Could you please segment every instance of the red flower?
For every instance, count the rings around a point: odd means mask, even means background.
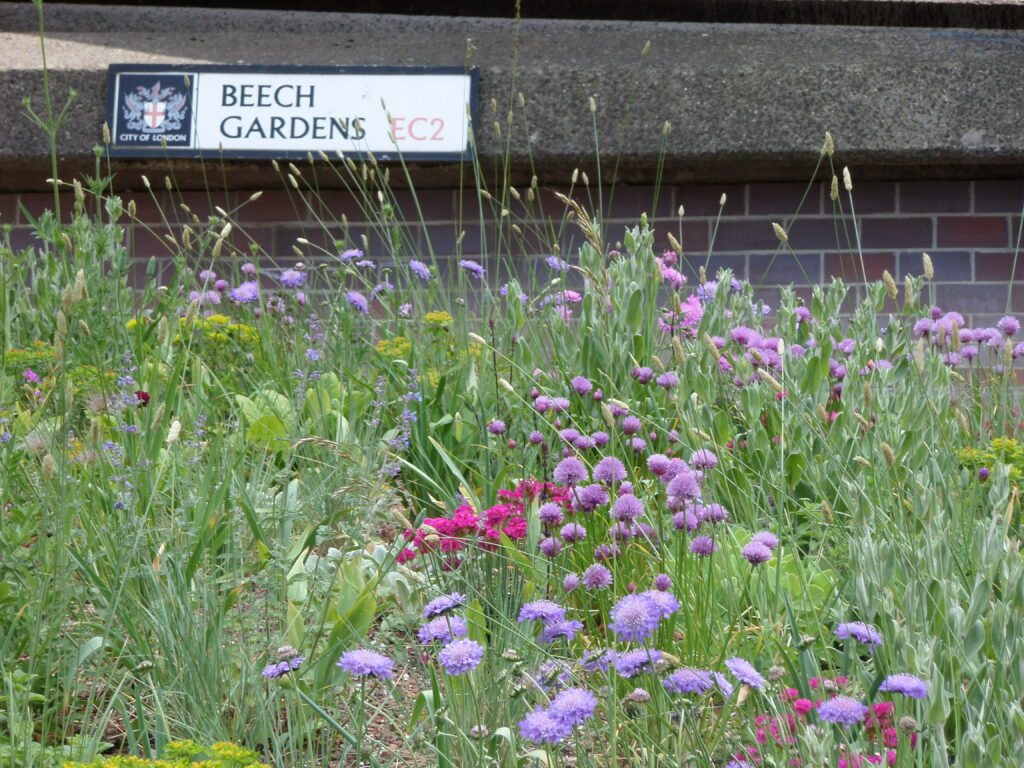
[[[138,390],[134,393],[138,403],[137,402],[138,407],[143,407],[147,406],[150,399],[150,394],[147,392],[142,390]]]

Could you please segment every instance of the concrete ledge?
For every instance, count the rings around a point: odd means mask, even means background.
[[[534,165],[559,182],[572,167],[594,166],[594,135],[587,99],[595,97],[602,156],[624,181],[651,177],[663,154],[665,180],[808,179],[825,130],[832,130],[843,163],[858,169],[858,177],[1018,177],[1024,174],[1024,130],[1020,102],[1024,86],[1024,31],[528,20],[518,29],[508,20],[156,8],[134,9],[55,4],[46,6],[47,51],[52,91],[60,103],[70,87],[78,92],[60,141],[63,174],[94,167],[92,148],[101,138],[108,63],[418,64],[453,65],[467,60],[467,37],[472,39],[471,63],[481,69],[480,153],[487,162],[506,150],[491,128],[496,116],[507,136],[506,115],[514,106],[510,153],[515,173],[528,175]],[[9,106],[28,96],[36,106],[42,103],[42,78],[34,9],[29,3],[0,3],[0,92]],[[0,188],[35,186],[48,174],[48,148],[40,132],[12,110],[0,122]],[[459,168],[434,168],[423,172],[424,183],[457,183]],[[259,186],[265,164],[235,163],[230,165]],[[147,163],[118,163],[122,184],[130,184]],[[179,183],[199,175],[194,164],[175,162]],[[526,109],[514,107],[518,91],[524,93]],[[671,135],[662,137],[664,121],[672,122]],[[639,53],[649,39],[650,55]]]

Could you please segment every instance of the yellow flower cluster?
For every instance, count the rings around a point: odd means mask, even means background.
[[[1024,448],[1016,439],[1004,437],[992,439],[986,449],[965,449],[958,452],[958,456],[963,466],[973,470],[984,468],[992,469],[996,464],[1002,464],[1008,466],[1010,482],[1019,482],[1024,476]]]
[[[424,322],[429,326],[436,328],[446,328],[452,324],[454,320],[451,314],[446,311],[439,311],[426,313],[423,318]]]
[[[186,740],[168,743],[163,751],[163,759],[153,760],[132,756],[119,755],[108,757],[98,757],[90,763],[72,762],[64,762],[64,768],[269,768],[266,764],[260,763],[258,754],[253,750],[227,742],[217,742],[205,748],[192,741]]]
[[[179,326],[181,333],[191,329],[196,334],[207,341],[219,344],[224,344],[231,341],[243,346],[248,346],[258,343],[259,339],[258,333],[253,327],[239,323],[234,323],[227,316],[220,314],[214,314],[206,317],[184,317],[179,319]],[[179,334],[174,338],[175,343],[181,343],[183,337]]]
[[[382,339],[376,343],[376,347],[377,351],[386,358],[393,359],[404,357],[411,351],[412,346],[409,340],[403,336],[399,336],[391,339]]]

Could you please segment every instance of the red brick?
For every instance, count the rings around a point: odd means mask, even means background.
[[[706,254],[709,244],[709,231],[712,224],[706,220],[690,220],[685,217],[682,221],[681,236],[679,223],[678,219],[672,224],[657,227],[655,242],[655,253],[659,254],[663,251],[671,248],[666,233],[670,231],[683,247],[684,253],[691,256],[696,255]],[[621,226],[615,233],[617,239],[621,239],[623,232]]]
[[[934,269],[934,281],[938,283],[945,282],[970,282],[973,277],[971,252],[962,250],[952,251],[944,251],[932,249],[929,253]],[[909,251],[899,253],[899,266],[895,278],[902,281],[906,274],[919,277],[923,272],[923,262],[922,251]]]
[[[656,195],[654,186],[618,185],[606,191],[602,197],[603,202],[601,208],[602,218],[623,220],[633,223],[638,223],[642,213],[646,213],[650,219],[672,218],[678,214],[672,207],[672,188],[661,186]]]
[[[855,252],[832,252],[825,254],[825,278],[838,277],[848,282],[864,282],[866,272],[866,281],[875,281],[881,279],[883,272],[887,270],[891,274],[895,274],[896,270],[895,266],[896,262],[895,254],[891,252],[867,252],[860,255]]]
[[[867,217],[861,220],[861,236],[862,248],[875,249],[928,248],[933,247],[932,219],[923,217],[885,218]]]
[[[700,267],[704,266],[706,276],[709,280],[717,278],[719,270],[729,269],[737,279],[747,279],[747,255],[726,255],[714,254],[710,255],[690,252],[681,256],[677,267],[694,285],[699,278]]]
[[[749,189],[748,207],[750,215],[769,214],[788,216],[798,215],[803,216],[819,214],[821,210],[821,201],[822,189],[820,184],[813,184],[809,187],[803,183],[751,183]]]
[[[899,207],[901,213],[947,213],[970,212],[970,181],[920,181],[918,182],[901,182],[899,186]]]
[[[40,241],[36,239],[33,228],[26,226],[14,226],[11,232],[10,242],[13,252],[17,253],[29,247],[37,247],[41,245]]]
[[[679,205],[683,205],[686,217],[717,216],[721,210],[723,216],[734,216],[746,214],[745,199],[747,190],[744,185],[721,185],[690,185],[677,188],[675,194],[675,207],[677,211]],[[728,197],[724,209],[720,209],[719,202],[723,192]]]
[[[892,182],[860,182],[855,180],[852,193],[853,201],[853,208],[858,216],[871,214],[892,213],[896,212],[896,184]],[[829,195],[830,183],[826,185],[823,203],[823,211],[827,214],[840,209],[839,202],[843,212],[849,214],[851,209],[850,200],[850,194],[844,189],[840,180],[839,186],[840,200],[832,201]]]
[[[962,314],[985,313],[998,313],[1003,311],[1006,303],[1007,291],[1006,286],[971,284],[940,284],[935,286],[935,302],[946,311],[956,311]]]
[[[162,226],[148,227],[137,224],[131,227],[132,237],[130,248],[133,256],[137,259],[147,259],[152,256],[168,258],[177,252],[177,247],[164,237],[171,231]],[[180,238],[180,230],[175,229],[175,239]]]
[[[416,189],[415,191],[407,190],[395,190],[393,196],[399,218],[411,223],[424,221],[429,222],[451,220],[454,216],[454,191],[450,189]]]
[[[230,212],[234,206],[234,197],[224,192],[217,190],[188,190],[186,191],[175,191],[173,197],[176,219],[171,217],[172,221],[179,220],[186,224],[191,221],[193,215],[199,217],[201,221],[206,222],[211,217],[223,219],[222,215],[214,209],[218,207]],[[187,206],[187,211],[182,206]]]
[[[937,247],[961,247],[974,248],[981,247],[1004,248],[1009,245],[1009,231],[1007,218],[992,216],[983,217],[977,216],[964,216],[960,217],[942,217],[938,218]]]
[[[980,282],[985,281],[1008,282],[1012,279],[1016,282],[1024,282],[1024,253],[1018,254],[1011,252],[975,252],[975,280]]]
[[[233,212],[232,218],[239,223],[256,223],[285,222],[289,223],[313,221],[306,202],[295,193],[284,190],[265,191],[256,201],[249,201],[255,191],[241,191],[233,194],[231,199],[232,205],[229,210]],[[313,202],[314,207],[318,203]]]
[[[820,283],[822,278],[821,261],[821,254],[793,254],[786,252],[763,254],[749,254],[749,270],[751,282],[756,285],[811,285]]]
[[[22,193],[19,197],[19,214],[19,223],[29,223],[26,212],[33,218],[38,218],[45,210],[54,211],[54,198],[53,193]],[[60,196],[61,217],[64,222],[69,222],[74,205],[73,193],[63,191]]]
[[[1024,207],[1024,181],[979,180],[974,182],[975,211],[981,213],[1020,213]]]
[[[731,219],[721,221],[714,236],[713,249],[717,251],[732,251],[769,250],[779,246],[779,241],[773,230],[770,220]]]
[[[18,195],[11,193],[0,193],[0,225],[17,223],[18,217]]]

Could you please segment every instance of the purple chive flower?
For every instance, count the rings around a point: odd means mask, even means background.
[[[718,458],[714,453],[706,449],[699,449],[693,452],[690,459],[690,464],[696,469],[714,469],[718,464]]]
[[[695,531],[700,527],[701,523],[697,516],[693,512],[692,508],[689,507],[684,510],[677,512],[673,515],[672,522],[673,527],[677,530],[686,530],[691,532]],[[704,536],[699,538],[705,539],[708,537]],[[691,552],[693,548],[691,544]]]
[[[424,262],[414,259],[409,262],[410,271],[425,281],[429,280],[431,276],[430,268]]]
[[[633,491],[634,491],[632,483],[628,481],[624,481],[618,486],[617,496],[628,495],[634,495]]]
[[[280,276],[280,282],[285,287],[292,288],[296,288],[302,285],[306,278],[306,273],[293,269],[283,270]]]
[[[538,517],[542,524],[554,526],[559,524],[563,521],[564,516],[561,508],[557,503],[549,502],[542,505],[538,511]]]
[[[624,521],[633,521],[641,517],[644,512],[644,507],[642,502],[636,497],[632,495],[623,495],[618,497],[612,506],[612,517],[617,520]]]
[[[639,453],[646,449],[646,441],[639,437],[633,437],[629,442],[630,447],[634,452]]]
[[[464,637],[468,635],[468,626],[466,620],[458,616],[439,616],[422,625],[418,632],[418,637],[421,643],[425,645],[437,640],[447,643],[458,637]]]
[[[570,726],[575,725],[581,725],[594,714],[598,702],[593,693],[585,689],[576,687],[563,690],[555,696],[548,708],[548,713],[552,716]]]
[[[630,435],[638,433],[642,426],[640,419],[635,416],[627,416],[622,421],[621,426],[622,432],[626,435]]]
[[[521,608],[518,619],[519,622],[527,621],[540,620],[547,622],[562,620],[565,618],[565,608],[550,600],[538,600],[525,603]]]
[[[897,693],[914,698],[921,699],[927,697],[929,690],[926,682],[912,675],[905,673],[896,673],[885,678],[877,690],[885,692]]]
[[[773,551],[779,546],[779,539],[773,533],[766,531],[762,531],[757,533],[752,537],[752,541],[759,542],[767,547],[769,550]]]
[[[672,586],[672,580],[670,576],[664,573],[661,573],[656,576],[653,582],[654,589],[661,591],[668,591]]]
[[[655,664],[660,661],[662,654],[660,650],[641,648],[614,654],[614,662],[616,670],[621,677],[628,679],[646,671],[652,671]]]
[[[562,543],[558,538],[552,537],[547,537],[539,542],[538,546],[539,552],[549,558],[557,556],[560,552],[562,548]]]
[[[735,657],[724,661],[725,665],[733,675],[741,682],[757,689],[762,689],[765,683],[764,679],[756,670],[751,663],[741,658]]]
[[[361,293],[357,291],[352,290],[347,292],[346,297],[353,309],[362,314],[369,314],[369,305],[365,296]]]
[[[567,543],[574,543],[579,541],[583,541],[586,537],[586,529],[583,525],[573,522],[567,524],[561,528],[560,533],[561,538]]]
[[[981,467],[978,471],[978,477],[980,482],[984,482],[987,480],[991,473],[990,469],[986,467]]]
[[[679,694],[694,693],[703,694],[710,690],[714,685],[709,671],[690,668],[681,668],[668,675],[662,682],[669,693]]]
[[[259,283],[256,281],[246,281],[228,292],[229,299],[238,303],[248,303],[258,300],[259,296]]]
[[[575,428],[566,428],[559,431],[559,436],[564,442],[572,443],[581,435]]]
[[[527,714],[519,724],[519,731],[522,738],[535,743],[541,744],[545,743],[554,744],[569,736],[572,731],[571,725],[564,722],[538,706],[532,713]]]
[[[439,654],[438,660],[448,675],[459,675],[473,671],[479,664],[483,658],[484,648],[476,641],[465,639],[453,641],[444,647]]]
[[[336,664],[351,675],[361,677],[375,677],[381,679],[390,679],[394,677],[392,669],[394,661],[379,653],[365,649],[356,649],[344,653]]]
[[[546,623],[537,639],[539,642],[547,644],[553,643],[556,639],[565,637],[570,643],[575,637],[577,633],[583,629],[583,624],[579,621],[563,619]]]
[[[1014,316],[1005,316],[997,322],[996,327],[1005,334],[1006,337],[1010,337],[1017,333],[1020,329],[1020,323]]]
[[[578,459],[574,457],[569,457],[562,460],[555,468],[553,473],[553,477],[556,482],[561,485],[574,485],[584,482],[588,479],[588,473],[585,465]]]
[[[678,499],[694,499],[700,497],[700,487],[697,474],[690,469],[684,469],[674,476],[668,484],[667,489],[668,496]]]
[[[611,586],[613,580],[612,575],[608,568],[598,563],[590,565],[583,573],[582,582],[585,588],[592,590],[603,589]]]
[[[862,622],[851,622],[838,624],[833,633],[840,639],[853,639],[865,644],[873,647],[882,645],[883,641],[880,633],[872,626]]]
[[[464,259],[459,261],[458,265],[472,275],[478,280],[482,280],[485,273],[484,267],[474,260]]]
[[[609,502],[609,497],[608,493],[602,485],[594,483],[575,489],[574,496],[574,505],[583,511],[588,512],[594,511],[598,507],[603,506]]]
[[[657,628],[660,620],[660,612],[652,599],[646,594],[633,594],[622,597],[610,611],[611,622],[609,626],[620,641],[631,642],[642,642],[652,635]]]
[[[836,696],[821,703],[817,710],[818,718],[823,721],[836,723],[846,726],[851,726],[861,723],[870,711],[869,707],[854,699],[846,696]]]
[[[648,384],[654,376],[654,371],[650,367],[644,366],[642,367],[634,367],[631,371],[631,376],[642,384]]]
[[[256,273],[256,266],[251,262],[244,262],[240,267],[240,271],[244,274],[248,275],[252,275]]]
[[[678,385],[679,381],[678,376],[671,372],[664,372],[656,378],[655,383],[668,391]]]
[[[616,545],[603,544],[595,547],[593,554],[595,560],[599,563],[615,558],[621,554],[621,549]]]
[[[723,522],[728,519],[729,514],[727,509],[720,504],[716,503],[708,503],[710,504],[698,505],[695,511],[702,522],[710,522],[714,523]]]
[[[626,477],[626,471],[622,461],[613,456],[609,456],[602,459],[596,466],[594,470],[594,480],[608,484],[623,481]]]
[[[539,444],[543,442],[543,436],[541,432],[535,430],[530,432],[528,439],[529,443],[533,445]]]
[[[794,314],[798,324],[805,323],[811,319],[811,312],[807,307],[801,306],[795,307]]]
[[[586,378],[582,376],[577,376],[572,378],[570,383],[571,385],[578,395],[584,395],[593,389],[593,384]]]
[[[422,618],[430,618],[436,616],[444,615],[459,606],[465,604],[466,600],[465,595],[456,592],[452,592],[438,597],[429,602],[424,608],[422,614]]]
[[[575,573],[568,573],[563,580],[563,587],[564,591],[569,592],[575,591],[580,586],[580,577]]]
[[[492,419],[487,425],[487,430],[490,434],[499,435],[504,433],[507,428],[505,422],[499,419]]]
[[[702,535],[694,538],[690,544],[690,552],[699,556],[707,557],[718,551],[718,547],[714,540],[707,536]]]
[[[666,456],[662,454],[653,454],[647,458],[647,467],[655,476],[662,477],[668,471],[672,461]]]
[[[759,541],[752,540],[741,549],[741,555],[755,566],[768,561],[772,559],[772,551],[766,545]]]

